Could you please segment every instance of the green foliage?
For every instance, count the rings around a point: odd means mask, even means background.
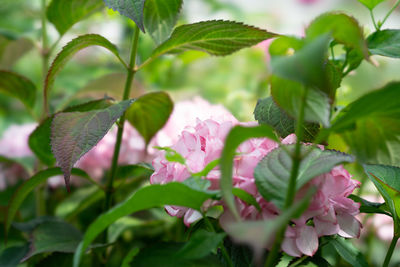
[[[369,165],[367,164],[363,166],[366,173],[380,193],[385,200],[386,204],[389,209],[394,221],[394,235],[398,237],[400,236],[400,172],[400,168],[392,166],[382,165]]]
[[[0,91],[6,94],[16,98],[22,102],[28,109],[32,109],[34,106],[36,98],[36,86],[28,79],[18,74],[13,72],[5,71],[0,70]]]
[[[173,149],[169,147],[159,147],[157,146],[153,148],[160,150],[165,151],[165,158],[170,162],[177,162],[183,164],[181,165],[186,165],[186,161],[185,158],[176,151]]]
[[[372,10],[379,4],[385,1],[386,0],[357,0],[369,9]]]
[[[44,88],[44,100],[47,101],[49,93],[54,83],[55,78],[59,72],[63,69],[66,63],[71,59],[74,54],[87,47],[92,46],[100,46],[105,48],[115,55],[121,62],[125,67],[125,64],[120,57],[118,53],[117,47],[110,42],[105,38],[99,35],[95,34],[87,34],[78,37],[74,39],[67,44],[56,57],[53,61],[51,66],[47,74],[45,83]]]
[[[254,171],[255,182],[260,193],[265,199],[274,203],[277,207],[282,209],[285,203],[287,197],[285,193],[288,189],[291,168],[293,164],[293,160],[291,156],[294,150],[294,145],[284,145],[274,150],[265,156],[258,164]],[[302,159],[299,169],[299,175],[297,176],[296,189],[298,190],[308,182],[315,177],[322,174],[327,173],[335,166],[346,162],[351,162],[354,160],[352,156],[339,152],[331,150],[323,150],[302,144],[302,154],[305,155]]]
[[[28,39],[23,37],[19,38],[5,34],[0,32],[0,69],[10,70],[18,60],[33,48],[33,42]]]
[[[180,12],[183,2],[183,0],[171,0],[167,1],[161,0],[147,0],[145,4],[144,17],[144,25],[147,32],[152,38],[156,44],[159,44],[166,40],[170,35],[177,21],[179,12]]]
[[[4,249],[0,255],[0,266],[15,267],[17,267],[22,259],[24,258],[29,251],[29,245],[27,244],[25,245],[8,247],[7,249]]]
[[[154,92],[143,95],[136,100],[129,108],[126,113],[126,118],[136,129],[143,137],[147,145],[155,135],[166,123],[173,109],[173,103],[171,99],[167,93],[163,92]]]
[[[94,110],[83,112],[68,112],[56,114],[52,122],[51,145],[53,153],[64,174],[64,177],[67,188],[69,188],[70,171],[73,166],[79,159],[96,145],[104,136],[112,126],[131,104],[134,100],[126,100],[103,109]]]
[[[384,214],[390,216],[392,215],[387,211],[387,207],[385,203],[377,203],[368,201],[356,195],[350,195],[349,198],[356,202],[360,203],[360,212],[363,213],[371,213]]]
[[[333,245],[333,246],[339,255],[347,262],[352,266],[359,267],[365,267],[369,266],[361,252],[356,249],[350,242],[342,238],[338,237],[337,238],[333,238],[329,240],[329,244]]]
[[[274,101],[272,97],[269,97],[264,99],[259,99],[255,108],[254,113],[255,118],[259,124],[265,124],[269,125],[274,128],[280,137],[284,138],[293,133],[295,133],[296,121],[285,113]],[[306,123],[303,125],[304,131],[304,136],[302,141],[310,142],[314,140],[319,131],[319,125],[315,123]]]
[[[83,240],[75,252],[74,261],[74,267],[78,267],[80,264],[81,258],[84,252],[97,236],[110,225],[120,218],[121,218],[135,212],[165,205],[172,205],[183,206],[198,210],[200,209],[205,200],[209,199],[212,195],[194,190],[180,183],[173,182],[163,185],[152,185],[140,189],[123,202],[118,205],[107,212],[99,216],[89,227],[85,233]]]
[[[252,194],[250,194],[246,191],[240,188],[233,188],[232,190],[232,194],[236,197],[240,199],[248,204],[252,205],[257,208],[257,210],[261,212],[261,208],[259,204]]]
[[[127,0],[123,1],[117,0],[104,0],[105,4],[110,8],[129,18],[134,21],[139,28],[144,32],[145,32],[144,26],[143,23],[143,12],[145,1],[146,0]]]
[[[221,155],[220,164],[221,175],[220,182],[220,186],[223,198],[231,212],[233,213],[236,218],[239,218],[236,208],[234,200],[234,196],[232,192],[232,184],[233,162],[235,155],[237,149],[241,143],[248,139],[253,138],[257,138],[266,137],[272,140],[278,141],[278,139],[275,135],[272,128],[267,125],[259,125],[261,126],[251,127],[235,126],[229,133],[225,141],[225,145]]]
[[[373,33],[367,38],[369,52],[374,55],[378,55],[395,58],[400,58],[400,30],[387,29],[383,30],[377,31]]]
[[[381,89],[374,91],[363,96],[349,105],[339,113],[337,117],[332,124],[331,131],[340,132],[347,144],[350,146],[351,152],[357,156],[357,160],[361,162],[386,164],[393,165],[398,165],[400,161],[399,153],[400,149],[399,139],[400,137],[400,99],[398,94],[400,89],[400,83],[390,83]]]
[[[97,11],[104,6],[103,2],[99,0],[71,0],[67,1],[61,0],[52,0],[47,9],[46,15],[49,21],[55,26],[59,33],[61,35],[65,34],[74,24],[80,21],[93,13]]]
[[[213,21],[205,21],[192,24],[183,25],[176,28],[169,39],[156,48],[153,53],[152,58],[158,57],[163,54],[172,52],[175,53],[187,50],[196,50],[206,52],[212,55],[219,56],[229,55],[243,48],[252,46],[262,41],[276,36],[276,34],[257,28],[240,23],[231,21],[215,20]]]

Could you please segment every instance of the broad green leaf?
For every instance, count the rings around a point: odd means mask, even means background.
[[[33,42],[28,39],[23,37],[18,39],[9,37],[4,34],[0,33],[0,69],[8,70],[12,68],[15,63],[23,56],[33,48]]]
[[[142,188],[137,191],[126,200],[100,216],[87,228],[83,240],[77,249],[74,256],[74,267],[79,267],[82,256],[90,244],[94,241],[96,237],[110,225],[119,219],[135,212],[165,205],[171,205],[182,206],[194,209],[199,210],[205,201],[211,197],[212,195],[194,190],[181,183],[172,182],[164,185],[152,185]]]
[[[6,234],[20,206],[28,195],[31,192],[38,186],[47,181],[51,177],[63,174],[60,168],[50,168],[45,170],[44,170],[37,173],[29,179],[24,182],[17,190],[13,195],[8,206],[6,217],[5,226]],[[71,174],[79,176],[90,181],[88,175],[83,171],[79,169],[72,169]]]
[[[367,267],[369,266],[361,252],[356,249],[351,243],[350,241],[343,238],[338,237],[330,239],[329,243],[333,245],[333,246],[337,252],[341,257],[342,258],[352,266],[357,267]]]
[[[8,247],[9,248],[4,249],[0,255],[0,266],[15,267],[19,266],[21,260],[28,254],[29,250],[30,249],[28,244],[25,245]]]
[[[351,152],[357,156],[357,160],[361,162],[385,164],[400,166],[400,82],[387,84],[384,88],[372,92],[365,95],[353,102],[340,112],[332,124],[330,131],[339,132],[349,146],[350,146]]]
[[[147,0],[145,4],[144,15],[144,24],[145,28],[150,35],[152,37],[156,44],[159,44],[166,40],[170,35],[177,21],[178,15],[182,6],[183,0],[170,0],[166,1],[162,0]]]
[[[16,98],[22,102],[28,109],[32,109],[34,106],[36,98],[36,88],[34,84],[28,79],[18,74],[13,72],[5,71],[0,70],[0,92],[1,92]]]
[[[260,161],[254,171],[255,182],[259,192],[266,200],[271,201],[279,208],[282,209],[284,205],[288,188],[293,161],[292,160],[291,153],[293,153],[295,145],[285,145],[286,150],[282,146],[272,151]],[[302,144],[301,150],[302,154],[307,153],[305,157],[301,160],[296,185],[296,190],[298,190],[312,179],[322,174],[330,172],[332,168],[342,163],[353,161],[353,157],[343,153],[331,150],[323,150]]]
[[[255,118],[259,124],[265,124],[269,125],[274,128],[280,137],[284,138],[293,133],[295,133],[296,121],[285,113],[274,101],[272,97],[268,97],[263,99],[259,99],[255,108],[254,113]],[[319,125],[315,123],[306,123],[303,125],[304,131],[304,136],[302,141],[310,142],[314,140],[319,131]]]
[[[306,38],[311,39],[319,38],[320,34],[330,34],[336,42],[345,46],[346,50],[351,50],[353,49],[357,51],[357,53],[364,56],[364,58],[368,58],[368,51],[365,39],[364,38],[362,29],[355,18],[345,14],[341,13],[334,12],[330,12],[321,15],[312,21],[310,25],[306,30]]]
[[[311,198],[315,191],[310,189],[304,197],[304,198],[294,204],[276,217],[270,220],[253,221],[233,222],[229,224],[225,227],[229,235],[233,237],[233,239],[239,242],[249,244],[254,249],[256,257],[261,255],[261,252],[265,250],[265,245],[275,238],[277,232],[283,227],[289,223],[292,219],[300,217],[303,212],[307,209]]]
[[[239,218],[238,212],[237,212],[234,200],[234,196],[232,192],[233,187],[232,182],[233,166],[233,162],[237,149],[241,143],[248,139],[253,138],[268,138],[275,141],[280,141],[275,135],[272,128],[266,125],[259,125],[261,126],[251,127],[235,126],[229,133],[225,141],[225,145],[223,149],[222,154],[220,161],[220,167],[221,173],[220,186],[223,197],[228,207],[235,217]]]
[[[264,40],[275,37],[276,34],[251,26],[245,25],[241,23],[230,21],[215,20],[211,21],[205,21],[192,24],[183,25],[176,28],[169,39],[156,48],[153,53],[152,58],[171,52],[181,52],[187,50],[196,50],[206,52],[212,55],[219,56],[229,55],[243,48],[252,46]]]
[[[48,19],[56,28],[61,36],[65,33],[76,23],[84,19],[90,15],[97,11],[104,6],[103,2],[100,0],[67,0],[69,1],[61,0],[52,0],[47,9],[46,14]]]
[[[379,4],[385,1],[386,0],[357,0],[369,9],[372,10]]]
[[[398,237],[400,236],[400,168],[392,166],[382,165],[373,165],[365,164],[364,167],[365,172],[372,181],[384,199],[392,215],[394,222],[395,235]]]
[[[125,62],[121,59],[118,52],[117,47],[105,38],[99,35],[95,34],[87,34],[78,37],[69,42],[66,46],[63,47],[61,51],[56,57],[53,61],[49,70],[46,77],[44,88],[44,98],[47,103],[47,101],[49,92],[53,86],[55,78],[58,74],[64,67],[67,62],[71,59],[74,54],[87,47],[92,46],[100,46],[105,48],[115,55],[124,66],[126,66]]]
[[[261,212],[261,208],[259,204],[252,194],[250,194],[246,191],[240,188],[233,188],[232,190],[232,194],[243,201],[250,205],[253,205],[257,210]]]
[[[210,254],[213,250],[217,248],[218,246],[223,240],[226,235],[225,233],[219,233],[209,232],[203,229],[200,229],[193,234],[190,238],[188,242],[179,250],[175,256],[178,258],[191,259],[200,259]]]
[[[51,127],[53,116],[51,116],[42,121],[40,125],[33,131],[29,137],[28,143],[30,148],[41,161],[48,166],[53,166],[56,160],[51,150],[50,140],[51,138]],[[73,112],[78,111],[82,112],[92,110],[105,108],[111,105],[111,100],[107,99],[96,100],[81,104],[69,107],[63,110],[63,112]]]
[[[164,92],[152,92],[144,95],[138,98],[129,108],[126,113],[126,118],[136,129],[142,136],[147,145],[155,135],[166,123],[173,109],[173,103],[168,94]]]
[[[291,56],[273,56],[271,59],[271,65],[272,73],[279,77],[299,82],[309,87],[316,87],[322,90],[329,86],[326,71],[325,62],[327,58],[328,43],[330,38],[329,35],[322,35],[305,45],[299,50]]]
[[[112,126],[131,104],[134,100],[126,100],[103,109],[95,110],[84,112],[73,112],[59,113],[55,115],[52,123],[51,144],[53,153],[63,171],[66,185],[69,188],[70,171],[74,164],[85,154],[90,150],[102,139]]]
[[[368,46],[370,53],[374,55],[378,55],[396,58],[400,58],[400,30],[390,29],[383,30],[377,31],[372,34],[367,38]]]
[[[88,187],[80,188],[74,192],[69,196],[57,205],[55,212],[55,215],[58,217],[63,218],[68,221],[74,218],[78,214],[88,207],[95,203],[104,198],[104,192],[96,186],[92,186]]]
[[[34,249],[30,255],[31,256],[42,253],[49,252],[57,252],[70,253],[74,252],[79,243],[82,239],[82,234],[73,226],[69,224],[62,221],[48,221],[50,222],[45,222],[39,225],[33,230],[32,235],[32,246]]]
[[[105,4],[110,8],[129,18],[134,21],[139,28],[144,32],[145,32],[144,26],[143,23],[143,12],[144,8],[145,0],[122,0],[124,1],[118,0],[104,0]]]
[[[276,104],[286,112],[290,116],[294,118],[298,117],[303,96],[305,93],[305,88],[300,83],[280,78],[276,76],[271,76],[271,94]],[[307,122],[321,123],[325,126],[330,126],[330,114],[331,110],[329,97],[323,92],[319,90],[308,89],[304,116],[304,120]]]

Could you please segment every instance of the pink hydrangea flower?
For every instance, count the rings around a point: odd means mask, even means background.
[[[361,225],[355,217],[359,212],[359,204],[346,197],[359,185],[342,166],[337,166],[328,173],[317,177],[311,181],[297,194],[296,199],[300,199],[306,189],[311,185],[316,186],[318,190],[312,200],[308,209],[299,219],[293,220],[293,226],[288,227],[282,247],[285,252],[292,256],[313,255],[318,248],[318,236],[338,234],[347,237],[359,237]],[[178,140],[172,147],[186,159],[187,166],[174,162],[168,162],[163,151],[159,152],[153,163],[155,171],[150,180],[151,183],[163,184],[174,181],[182,181],[190,177],[190,173],[201,171],[208,163],[220,157],[226,135],[235,124],[240,124],[236,121],[219,122],[212,120],[199,121],[195,127],[189,127],[184,130]],[[271,151],[279,146],[278,144],[268,139],[249,139],[238,148],[239,155],[234,159],[233,186],[241,188],[254,196],[262,208],[261,213],[253,206],[247,204],[240,200],[236,200],[241,217],[247,220],[270,220],[279,214],[279,210],[272,204],[264,200],[258,192],[254,182],[253,171],[260,160]],[[202,217],[200,213],[187,208],[167,206],[166,210],[170,215],[184,218],[184,224],[188,225]],[[220,172],[218,166],[204,178],[211,181],[210,189],[219,189]],[[221,216],[220,222],[222,226],[229,222],[230,216],[228,211]],[[281,142],[288,144],[295,142],[295,135],[290,135]],[[314,222],[314,226],[307,224],[311,218]]]

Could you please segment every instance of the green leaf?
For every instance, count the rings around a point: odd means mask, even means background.
[[[296,121],[285,113],[274,101],[272,97],[268,97],[263,99],[259,99],[255,108],[254,113],[255,118],[259,124],[265,124],[269,125],[274,128],[280,137],[284,138],[293,133],[295,133]],[[306,123],[303,125],[304,131],[304,136],[302,141],[310,142],[314,140],[319,131],[319,125],[315,123]]]
[[[353,102],[340,112],[332,124],[330,131],[340,133],[344,140],[350,147],[352,153],[356,155],[358,162],[386,164],[400,166],[400,93],[400,82],[395,82],[387,85],[379,90],[373,91],[365,95]]]
[[[29,246],[27,243],[26,245],[18,246],[14,246],[4,249],[0,255],[0,266],[12,267],[16,267],[19,265],[21,260],[28,254],[29,250]]]
[[[357,0],[369,9],[372,10],[379,4],[385,1],[386,0]]]
[[[338,238],[331,239],[328,243],[332,244],[335,249],[341,257],[342,258],[352,266],[357,267],[367,267],[369,266],[361,252],[356,249],[351,243],[350,241],[343,238],[337,237]]]
[[[102,139],[112,126],[131,104],[134,100],[126,100],[104,109],[95,110],[84,112],[73,112],[59,113],[55,115],[52,123],[51,144],[53,153],[63,171],[66,185],[69,188],[70,171],[73,166],[78,160],[98,143]]]
[[[87,47],[92,46],[100,46],[105,48],[115,55],[124,66],[126,66],[125,62],[121,59],[118,52],[117,47],[105,38],[99,35],[95,34],[88,34],[77,37],[64,46],[61,51],[56,57],[53,61],[49,70],[47,74],[44,86],[44,98],[47,103],[47,101],[49,92],[53,86],[55,78],[58,74],[64,67],[67,62],[71,59],[74,54]]]
[[[51,138],[51,127],[53,116],[51,116],[42,121],[40,125],[33,131],[29,137],[28,143],[30,148],[34,153],[40,160],[40,161],[48,166],[53,166],[56,160],[51,150],[50,140]],[[79,111],[81,112],[105,108],[111,105],[110,99],[106,98],[104,99],[96,100],[81,104],[69,107],[63,110],[63,112],[72,112]]]
[[[272,151],[260,161],[254,171],[255,182],[259,192],[266,200],[271,201],[279,208],[282,209],[284,205],[290,177],[290,172],[293,163],[291,153],[293,153],[295,145],[286,145],[284,149],[282,146]],[[296,190],[298,190],[312,179],[319,175],[330,172],[332,168],[342,163],[351,162],[354,160],[352,156],[339,152],[331,150],[323,150],[302,144],[301,150],[302,154],[307,153],[305,157],[301,160],[296,185]]]
[[[196,50],[206,52],[212,55],[219,56],[229,55],[243,48],[252,46],[264,40],[275,37],[276,34],[251,26],[245,25],[241,23],[230,21],[215,20],[211,21],[205,21],[192,24],[183,25],[176,28],[169,39],[156,48],[153,53],[152,58],[157,57],[163,54],[171,52],[181,52],[187,50]]]
[[[126,113],[126,118],[136,129],[142,136],[147,145],[155,135],[166,123],[173,109],[173,103],[168,94],[164,92],[152,92],[144,95],[138,98],[129,108]]]
[[[353,195],[353,194],[349,196],[349,198],[356,202],[360,203],[360,213],[370,213],[377,214],[375,213],[384,214],[389,216],[393,216],[391,214],[387,212],[387,207],[385,203],[381,203],[371,202],[356,195]]]
[[[398,237],[400,236],[400,168],[392,166],[382,165],[372,165],[366,164],[363,166],[365,171],[368,176],[380,193],[385,200],[386,204],[391,212],[394,222],[395,235]]]
[[[181,0],[171,0],[167,1],[161,0],[147,0],[145,4],[144,15],[144,24],[145,28],[157,45],[164,41],[170,36],[171,32],[177,21],[179,12],[181,8],[183,1]]]
[[[6,216],[5,226],[6,234],[20,206],[28,195],[31,192],[38,186],[46,181],[51,177],[62,174],[61,168],[50,168],[45,170],[44,170],[37,173],[29,179],[24,182],[17,190],[13,195],[13,196],[9,203]],[[88,175],[83,171],[79,169],[72,169],[71,174],[79,176],[90,181]]]
[[[163,151],[165,151],[165,156],[166,160],[170,162],[175,162],[183,164],[181,165],[186,165],[186,161],[185,158],[176,151],[173,149],[169,147],[160,147],[156,146],[153,148]]]
[[[232,191],[233,188],[232,183],[233,161],[236,153],[236,151],[240,144],[246,140],[252,138],[260,138],[265,137],[278,142],[278,139],[275,135],[272,128],[266,125],[259,125],[261,126],[251,127],[235,126],[229,133],[225,141],[225,145],[223,149],[222,154],[220,161],[220,167],[221,173],[220,186],[223,197],[228,207],[235,217],[239,218],[238,212],[237,212]]]
[[[34,45],[32,41],[24,37],[16,39],[5,35],[7,34],[0,33],[0,69],[5,69],[10,70],[17,61],[28,52],[32,49]]]
[[[130,264],[136,255],[139,253],[140,249],[137,247],[135,247],[131,249],[124,258],[122,263],[121,266],[122,267],[128,267],[132,266]]]
[[[42,253],[47,252],[57,252],[70,253],[74,252],[79,243],[82,239],[82,234],[73,226],[69,224],[62,221],[49,221],[41,224],[34,229],[32,233],[33,240],[32,241],[32,245],[34,249],[30,255],[31,256]]]
[[[65,33],[76,23],[84,19],[90,15],[97,11],[105,5],[99,0],[67,0],[69,1],[61,0],[52,0],[47,9],[46,15],[48,19],[56,28],[61,36]]]
[[[370,53],[374,55],[378,55],[396,58],[400,58],[400,30],[385,29],[387,30],[383,30],[377,31],[372,34],[367,38],[368,46]]]
[[[277,38],[270,44],[270,45],[268,49],[271,56],[287,56],[291,54],[292,52],[300,50],[304,45],[304,40],[291,36],[281,36]]]
[[[261,208],[259,204],[252,194],[250,194],[246,191],[240,188],[233,188],[232,190],[232,194],[240,199],[250,205],[253,205],[257,210],[261,212]]]
[[[292,219],[300,217],[303,212],[307,209],[311,198],[315,191],[316,190],[309,190],[302,200],[297,202],[289,208],[284,211],[278,216],[270,220],[253,221],[235,222],[231,223],[226,226],[227,233],[232,236],[235,240],[239,242],[244,243],[251,245],[255,252],[256,257],[260,255],[265,249],[266,244],[275,238],[276,234],[281,228],[289,223]]]
[[[135,212],[165,205],[171,205],[182,206],[194,209],[199,210],[205,201],[213,195],[194,190],[181,183],[172,182],[164,185],[160,185],[156,184],[141,188],[132,195],[126,200],[100,216],[89,226],[85,233],[83,240],[77,249],[74,256],[74,266],[78,267],[82,256],[88,247],[100,233],[117,220]]]
[[[126,0],[122,1],[118,0],[104,0],[105,4],[110,8],[129,18],[134,21],[139,28],[144,32],[145,32],[144,26],[143,23],[143,12],[145,0]]]
[[[322,35],[305,45],[292,56],[273,56],[271,59],[271,65],[272,73],[279,77],[299,82],[310,87],[325,88],[329,85],[327,81],[327,77],[325,63],[327,56],[328,43],[330,38],[329,35]]]
[[[114,243],[123,232],[128,229],[131,228],[149,225],[153,224],[151,223],[153,222],[133,217],[126,216],[119,219],[115,222],[111,224],[107,231],[107,241],[110,243]]]
[[[357,53],[364,56],[364,58],[368,58],[368,52],[366,42],[364,38],[363,32],[356,19],[352,17],[342,13],[333,12],[329,12],[321,15],[312,21],[310,25],[306,30],[306,37],[309,39],[319,38],[320,34],[331,34],[336,43],[343,44],[348,51],[353,49],[357,51]]]
[[[290,116],[294,118],[298,117],[303,96],[305,93],[305,88],[299,83],[293,81],[282,79],[276,76],[271,76],[271,94],[276,104],[286,112]],[[318,90],[308,89],[304,116],[306,122],[322,123],[325,127],[330,125],[330,100],[324,92]]]
[[[217,233],[209,232],[203,229],[200,229],[194,233],[186,244],[179,250],[175,256],[178,258],[191,259],[200,259],[206,256],[216,249],[223,240],[226,235],[225,233]]]
[[[6,94],[16,98],[22,102],[28,109],[32,109],[34,106],[36,98],[36,88],[34,84],[28,79],[16,73],[7,71],[0,70],[0,91]]]

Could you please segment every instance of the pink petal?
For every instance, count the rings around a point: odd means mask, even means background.
[[[338,222],[340,229],[338,234],[344,237],[348,238],[357,237],[357,239],[360,235],[360,230],[362,226],[360,222],[353,216],[348,214],[338,214],[337,217]]]
[[[317,234],[319,237],[324,236],[333,235],[338,233],[340,229],[338,223],[334,223],[329,221],[319,220],[318,217],[315,217],[313,221],[314,221],[314,223]]]
[[[313,256],[318,249],[318,237],[316,232],[314,228],[310,226],[305,225],[298,228],[296,242],[297,248],[304,254],[308,256]]]
[[[295,257],[301,257],[302,253],[301,252],[297,247],[295,240],[295,238],[285,237],[285,238],[281,245],[282,250],[289,255]]]
[[[191,209],[190,209],[185,213],[184,220],[184,224],[189,227],[192,223],[202,218],[202,217],[201,213],[195,210]]]

